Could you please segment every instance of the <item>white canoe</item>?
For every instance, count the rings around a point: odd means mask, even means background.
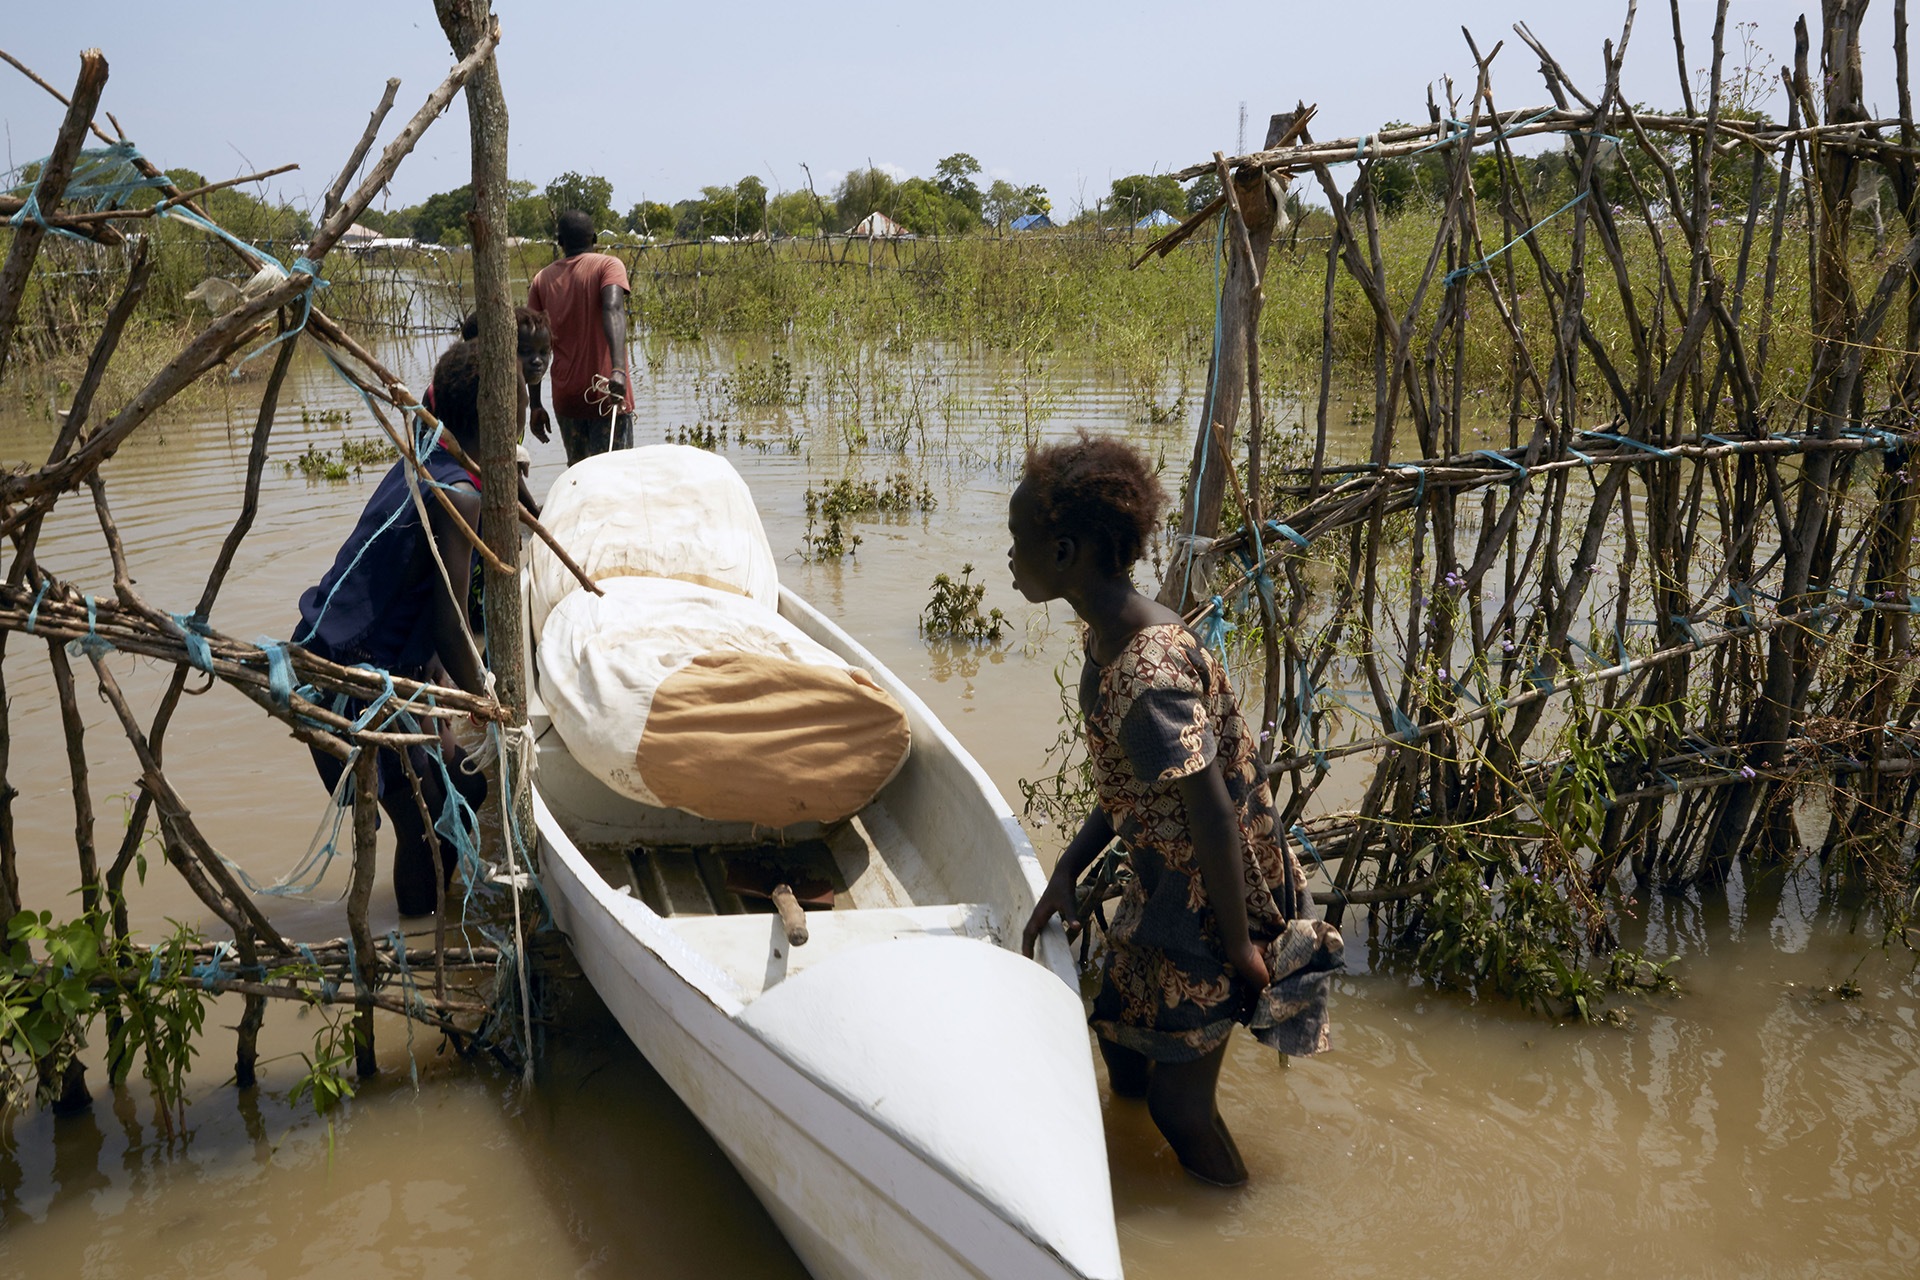
[[[1121,1274],[1099,1100],[1070,955],[1057,922],[1042,940],[1039,965],[1018,955],[1019,934],[1045,881],[1029,843],[994,784],[914,694],[839,628],[783,588],[780,612],[815,640],[869,671],[909,714],[914,742],[907,763],[870,806],[838,829],[792,828],[779,834],[831,859],[835,909],[807,912],[810,941],[790,948],[775,914],[742,911],[702,848],[765,843],[768,833],[648,807],[615,793],[572,761],[536,697],[530,709],[538,742],[534,807],[546,893],[586,975],[635,1043],[723,1148],[817,1280],[898,1280],[903,1277],[1116,1278]]]

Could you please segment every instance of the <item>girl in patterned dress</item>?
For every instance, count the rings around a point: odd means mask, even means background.
[[[1152,1118],[1189,1174],[1228,1187],[1246,1181],[1245,1165],[1215,1103],[1217,1078],[1234,1022],[1285,1053],[1310,1054],[1327,1048],[1326,986],[1341,963],[1340,935],[1325,922],[1306,919],[1311,902],[1297,861],[1278,832],[1270,791],[1225,669],[1172,611],[1136,591],[1129,576],[1166,500],[1145,459],[1130,444],[1082,433],[1078,440],[1034,449],[1008,509],[1014,587],[1033,603],[1065,598],[1088,629],[1079,695],[1099,803],[1062,855],[1024,931],[1026,954],[1053,915],[1076,930],[1075,888],[1080,876],[1116,837],[1126,846],[1134,872],[1108,934],[1103,977],[1090,1017],[1116,1096],[1146,1099]]]

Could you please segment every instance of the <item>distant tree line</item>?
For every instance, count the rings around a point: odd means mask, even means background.
[[[568,171],[538,190],[527,180],[510,183],[509,235],[538,239],[552,238],[557,213],[574,208],[588,213],[601,230],[683,238],[748,237],[761,233],[791,236],[850,230],[876,211],[918,235],[959,234],[985,227],[1003,228],[1026,213],[1050,213],[1052,205],[1045,187],[994,180],[983,190],[976,180],[983,170],[970,154],[956,153],[939,162],[933,176],[898,179],[876,166],[852,170],[825,194],[812,187],[772,194],[763,180],[750,174],[731,185],[703,186],[698,196],[671,204],[641,199],[622,214],[615,210],[610,180]],[[367,210],[361,224],[384,234],[443,244],[467,243],[467,216],[474,207],[470,185],[394,210]]]

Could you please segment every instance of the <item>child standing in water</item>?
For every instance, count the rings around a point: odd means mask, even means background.
[[[1323,921],[1306,919],[1311,902],[1299,864],[1277,831],[1272,797],[1225,668],[1172,611],[1136,591],[1129,576],[1166,500],[1143,455],[1122,441],[1082,435],[1076,441],[1033,449],[1009,507],[1012,584],[1032,603],[1065,599],[1088,629],[1079,691],[1098,802],[1062,855],[1023,933],[1026,955],[1054,914],[1076,929],[1075,887],[1080,876],[1115,837],[1125,844],[1134,872],[1108,934],[1102,980],[1090,1017],[1115,1096],[1142,1099],[1185,1170],[1204,1182],[1233,1187],[1247,1180],[1245,1164],[1215,1104],[1216,1083],[1232,1027],[1237,1021],[1284,1054],[1312,1054],[1327,1048],[1327,985],[1342,963],[1340,934]]]

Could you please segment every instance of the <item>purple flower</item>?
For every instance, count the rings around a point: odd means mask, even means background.
[[[1739,777],[1749,780],[1754,779],[1757,775],[1755,770],[1750,766],[1742,766],[1739,772]]]

